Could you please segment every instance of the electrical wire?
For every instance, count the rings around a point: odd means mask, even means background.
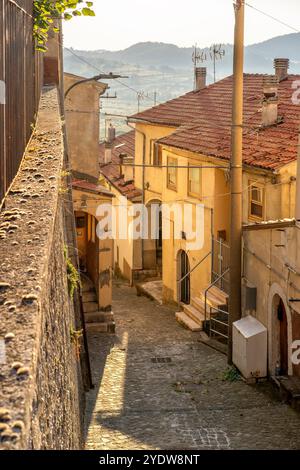
[[[246,2],[245,1],[245,5],[250,8],[256,11],[282,25],[294,31],[295,32],[300,33],[300,30],[292,26],[273,16],[268,13],[261,10]]]
[[[226,193],[213,195],[207,195],[199,197],[199,203],[200,205],[202,200],[213,199],[221,197],[226,197],[231,195],[231,191]],[[269,186],[276,187],[285,185],[290,183],[290,179],[285,180],[287,181],[282,181],[278,183],[267,183],[263,185],[263,189],[267,188]],[[185,203],[191,203],[193,202],[188,199],[188,195],[186,199],[181,199],[167,200],[162,203],[169,204],[178,202]],[[260,180],[257,180],[253,181],[242,190],[242,194],[248,192],[251,187],[258,183],[263,184]],[[84,199],[73,199],[73,202],[94,201],[95,201],[95,207],[97,206],[96,202],[100,202],[98,198],[88,198]],[[114,207],[127,207],[127,205],[125,204],[113,204]]]

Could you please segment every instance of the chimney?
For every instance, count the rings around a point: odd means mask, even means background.
[[[262,126],[270,126],[276,124],[278,121],[278,80],[276,76],[270,75],[264,77],[263,84],[263,95],[264,95],[262,103]]]
[[[107,131],[107,142],[109,143],[113,143],[115,139],[116,135],[116,130],[113,126],[111,123]]]
[[[207,71],[206,67],[196,67],[195,70],[195,91],[198,91],[206,87],[206,81]]]
[[[106,141],[104,145],[105,145],[104,162],[106,164],[107,164],[112,162],[112,150],[113,144],[109,142]]]
[[[285,58],[275,58],[274,61],[275,75],[276,75],[279,82],[283,81],[284,80],[288,77],[289,61],[289,59]]]
[[[130,182],[134,180],[134,165],[133,167],[134,161],[134,157],[131,156],[126,154],[120,154],[120,165],[121,169],[120,172],[123,177],[124,177],[124,181],[125,183]]]

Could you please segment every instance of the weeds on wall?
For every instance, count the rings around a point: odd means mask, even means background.
[[[68,255],[67,247],[65,245],[64,250],[64,256],[66,263],[67,274],[68,284],[68,289],[70,297],[73,298],[75,290],[80,287],[80,278],[79,274],[77,270],[70,259]]]
[[[80,341],[83,335],[83,330],[74,330],[73,326],[71,326],[70,330],[70,334],[71,342],[74,346],[76,357],[77,361],[79,361],[80,357],[81,346],[81,342]]]

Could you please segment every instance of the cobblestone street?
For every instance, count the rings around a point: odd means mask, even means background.
[[[116,324],[116,335],[89,334],[90,351],[95,388],[87,395],[87,431],[86,448],[102,450],[122,449],[173,449],[300,449],[300,415],[279,400],[271,384],[266,382],[255,385],[247,385],[241,380],[230,382],[223,378],[227,368],[225,356],[198,341],[202,334],[189,332],[176,323],[173,311],[145,297],[138,297],[135,290],[121,283],[115,283],[113,307]]]

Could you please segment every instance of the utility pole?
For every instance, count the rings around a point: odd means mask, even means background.
[[[245,9],[244,0],[237,0],[234,5],[235,11],[234,55],[233,99],[232,104],[232,151],[230,165],[231,193],[230,234],[230,281],[229,304],[229,328],[228,351],[228,363],[232,364],[232,324],[241,318],[241,280],[242,272],[241,268],[242,250],[242,155],[243,133],[243,77],[244,55],[244,13]]]

